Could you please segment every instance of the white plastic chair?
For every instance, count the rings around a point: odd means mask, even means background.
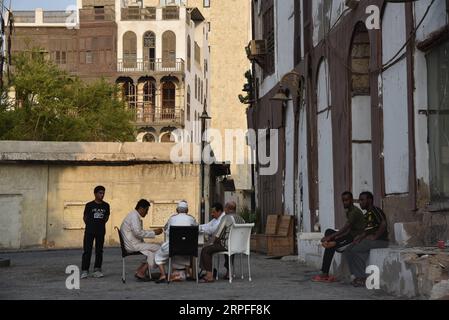
[[[235,254],[240,254],[241,275],[244,280],[242,264],[242,256],[244,253],[247,257],[249,281],[252,281],[251,275],[250,262],[250,240],[252,228],[256,225],[253,223],[249,224],[235,224],[231,227],[227,242],[227,249],[229,250],[215,253],[219,258],[219,255],[227,255],[229,259],[229,283],[232,283],[233,274],[232,265],[232,261],[231,257]],[[219,260],[218,258],[217,271],[217,280],[218,278]]]

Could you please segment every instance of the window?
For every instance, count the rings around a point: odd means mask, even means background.
[[[187,111],[186,109],[187,116],[186,114],[187,118],[187,121],[190,121],[190,111],[191,95],[191,91],[190,86],[188,86],[187,91]]]
[[[176,36],[174,32],[170,31],[167,31],[163,33],[162,40],[162,52],[163,50],[162,63],[164,68],[174,68],[176,65]]]
[[[174,119],[175,117],[175,107],[176,91],[176,87],[174,83],[169,81],[168,82],[164,82],[162,85],[162,119]]]
[[[201,62],[201,50],[197,42],[195,42],[195,48],[194,50],[195,60],[199,65]]]
[[[94,9],[95,20],[105,20],[105,10],[104,6],[95,6]]]
[[[449,92],[447,88],[449,88],[449,41],[446,42],[434,48],[431,52],[427,54],[428,84],[428,102],[429,108],[428,125],[430,181],[431,200],[435,202],[445,201],[449,200]]]
[[[191,40],[190,36],[188,36],[187,41],[187,68],[190,73],[191,70]]]
[[[203,0],[203,7],[205,8],[209,8],[210,6],[210,0]]]
[[[137,59],[137,37],[135,33],[131,31],[127,31],[123,36],[123,61],[125,68],[134,68],[136,67]]]
[[[197,89],[198,91],[197,84],[198,84],[197,81],[197,75],[195,75],[195,99],[198,99],[197,91],[198,93]]]
[[[156,48],[156,37],[154,33],[150,31],[149,31],[144,34],[143,41],[143,51],[145,67],[145,70],[150,70],[154,71],[155,70]]]
[[[64,51],[56,51],[55,54],[55,63],[58,64],[66,64],[67,62],[67,53]]]
[[[92,51],[86,51],[86,56],[85,63],[88,64],[92,64],[93,62],[93,55]]]
[[[264,77],[268,76],[274,73],[275,69],[275,47],[274,24],[274,7],[272,4],[265,12],[263,15],[263,37],[267,42],[267,53],[265,57]]]

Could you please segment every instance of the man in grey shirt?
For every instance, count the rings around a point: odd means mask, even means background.
[[[226,215],[222,218],[218,227],[214,235],[212,244],[204,247],[201,252],[201,256],[200,260],[201,268],[206,271],[206,275],[201,281],[207,283],[214,281],[212,269],[212,264],[213,254],[218,252],[227,251],[227,242],[231,228],[233,224],[243,224],[245,223],[244,219],[240,216],[236,214],[236,206],[235,202],[228,202],[225,207],[225,211]],[[229,270],[229,261],[226,258],[225,264],[225,268]],[[228,270],[227,274],[229,274]]]

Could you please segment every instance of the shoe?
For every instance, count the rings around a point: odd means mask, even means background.
[[[81,276],[81,277],[79,278],[84,279],[88,278],[89,274],[88,271],[82,271]]]
[[[136,274],[134,275],[137,280],[141,282],[148,282],[153,281],[148,277],[143,277],[143,278],[139,276]]]
[[[162,278],[164,279],[159,279],[155,281],[157,284],[166,283],[168,282],[166,278]]]
[[[98,270],[94,272],[93,275],[94,278],[100,278],[104,277],[104,274],[100,271]]]
[[[338,280],[333,276],[317,275],[310,279],[314,282],[319,282],[330,283],[335,282]]]

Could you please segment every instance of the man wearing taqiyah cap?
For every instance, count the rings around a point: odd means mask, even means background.
[[[196,226],[198,225],[194,217],[188,214],[188,203],[184,200],[179,202],[176,209],[177,213],[171,216],[164,227],[166,235],[166,242],[164,242],[160,248],[156,253],[155,258],[155,262],[159,267],[161,274],[160,278],[157,283],[166,282],[165,267],[169,259],[169,236],[170,226]],[[173,270],[186,268],[190,264],[190,260],[183,257],[175,257],[172,261]],[[185,280],[186,277],[185,272],[175,272],[171,278],[173,281],[180,280]]]

